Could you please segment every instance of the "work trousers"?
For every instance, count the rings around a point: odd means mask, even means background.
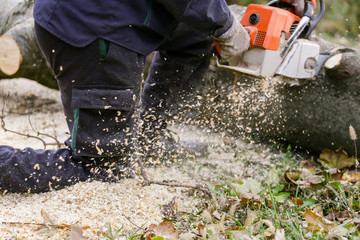
[[[103,39],[98,39],[87,46],[82,48],[74,47],[57,38],[35,23],[36,33],[40,48],[53,71],[59,87],[64,112],[71,137],[64,142],[67,147],[55,150],[15,149],[9,146],[0,146],[0,189],[12,192],[41,192],[53,189],[60,189],[80,181],[93,180],[112,180],[117,178],[113,174],[109,174],[110,166],[131,165],[131,156],[135,148],[137,136],[136,129],[138,122],[136,108],[140,106],[142,118],[150,114],[157,115],[156,119],[167,119],[170,112],[173,116],[177,111],[168,111],[185,105],[195,95],[202,91],[203,83],[203,76],[208,67],[211,51],[211,40],[209,36],[199,33],[187,26],[180,24],[171,40],[167,40],[158,48],[148,74],[141,94],[141,88],[146,57]]]

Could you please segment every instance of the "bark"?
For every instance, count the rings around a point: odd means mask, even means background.
[[[206,93],[202,99],[201,114],[201,119],[204,124],[215,131],[224,131],[232,135],[245,137],[254,140],[290,144],[309,151],[318,152],[325,148],[335,149],[342,146],[350,154],[354,154],[354,144],[349,135],[349,125],[352,125],[360,134],[360,52],[334,44],[312,36],[312,40],[320,44],[322,53],[330,53],[332,57],[328,60],[315,80],[301,82],[276,78],[268,79],[261,79],[242,75],[216,69],[209,74]],[[56,82],[37,45],[34,33],[32,14],[33,1],[20,0],[2,0],[2,6],[7,6],[0,9],[0,35],[12,37],[19,47],[22,57],[22,61],[17,72],[10,76],[0,72],[0,78],[22,77],[32,79],[48,87],[56,88]],[[232,9],[240,18],[245,8],[233,5]]]
[[[212,80],[208,82],[208,91],[202,107],[202,119],[209,126],[219,131],[224,131],[232,135],[241,136],[255,140],[289,144],[314,153],[318,153],[325,148],[336,149],[342,147],[350,154],[354,154],[355,146],[349,135],[349,126],[352,125],[360,134],[360,55],[358,51],[333,44],[316,37],[311,38],[320,44],[322,53],[330,53],[332,57],[327,60],[316,79],[302,82],[277,77],[266,79],[261,79],[227,72],[223,70],[215,69],[213,73]]]
[[[31,79],[51,88],[57,88],[57,84],[50,69],[42,55],[36,41],[34,29],[34,21],[32,17],[33,5],[33,1],[29,0],[2,0],[2,6],[7,6],[1,8],[0,13],[0,45],[3,46],[9,41],[9,38],[13,40],[20,51],[19,58],[14,57],[14,54],[9,54],[16,51],[11,43],[8,48],[4,47],[0,48],[0,57],[3,62],[7,60],[7,66],[0,66],[0,79],[9,78],[17,78],[21,77]],[[18,69],[15,73],[12,69]]]

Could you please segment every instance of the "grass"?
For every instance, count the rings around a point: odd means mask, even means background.
[[[250,180],[238,181],[226,179],[215,185],[208,184],[213,194],[213,199],[206,198],[202,199],[202,204],[194,206],[193,210],[186,213],[177,213],[172,216],[167,216],[164,220],[172,222],[176,230],[178,239],[241,239],[242,234],[259,239],[360,239],[360,220],[359,186],[356,182],[340,181],[327,169],[320,165],[313,168],[300,166],[300,161],[293,156],[291,147],[287,147],[285,158],[279,159],[272,173],[277,178],[268,178],[255,188]],[[166,239],[161,237],[143,238],[146,231],[143,227],[129,234],[122,229],[115,230],[110,227],[107,235],[104,235],[109,239]],[[294,172],[309,171],[312,170],[310,174],[289,180],[283,175],[287,172]],[[321,181],[314,182],[313,177],[321,177]],[[250,184],[253,188],[245,185]],[[278,179],[273,181],[268,179]]]

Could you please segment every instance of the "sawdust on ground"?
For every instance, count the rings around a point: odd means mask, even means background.
[[[123,227],[124,231],[132,232],[162,221],[163,216],[162,209],[175,198],[180,211],[191,212],[201,199],[187,189],[161,186],[157,185],[143,186],[140,173],[133,179],[126,179],[116,183],[90,182],[80,183],[62,190],[36,194],[17,194],[7,193],[0,196],[0,239],[65,239],[70,237],[70,230],[66,227],[57,228],[52,225],[70,226],[76,224],[84,228],[83,233],[85,237],[93,239],[100,239],[104,238],[101,233],[107,231],[110,223],[113,229]],[[269,169],[275,161],[282,157],[282,153],[276,153],[265,146],[252,143],[247,143],[239,139],[226,139],[220,134],[214,134],[206,130],[200,130],[187,126],[172,126],[174,130],[183,138],[198,138],[207,142],[211,147],[210,153],[207,157],[179,163],[169,167],[161,167],[148,169],[149,176],[157,180],[172,180],[187,184],[213,182],[223,177],[264,179]],[[26,79],[0,80],[1,108],[4,106],[6,128],[23,133],[35,135],[39,133],[47,133],[63,142],[69,135],[62,111],[59,92],[42,86],[35,82]],[[29,147],[36,148],[44,148],[42,142],[33,138],[28,138],[0,129],[0,144],[10,145],[19,148]],[[40,136],[47,142],[55,142],[51,138]]]

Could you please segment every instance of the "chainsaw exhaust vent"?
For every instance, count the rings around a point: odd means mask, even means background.
[[[291,27],[290,29],[290,33],[292,34],[298,25],[298,22],[294,22]]]
[[[262,47],[266,36],[266,32],[258,31],[257,35],[256,36],[254,44],[255,46],[259,46]]]

